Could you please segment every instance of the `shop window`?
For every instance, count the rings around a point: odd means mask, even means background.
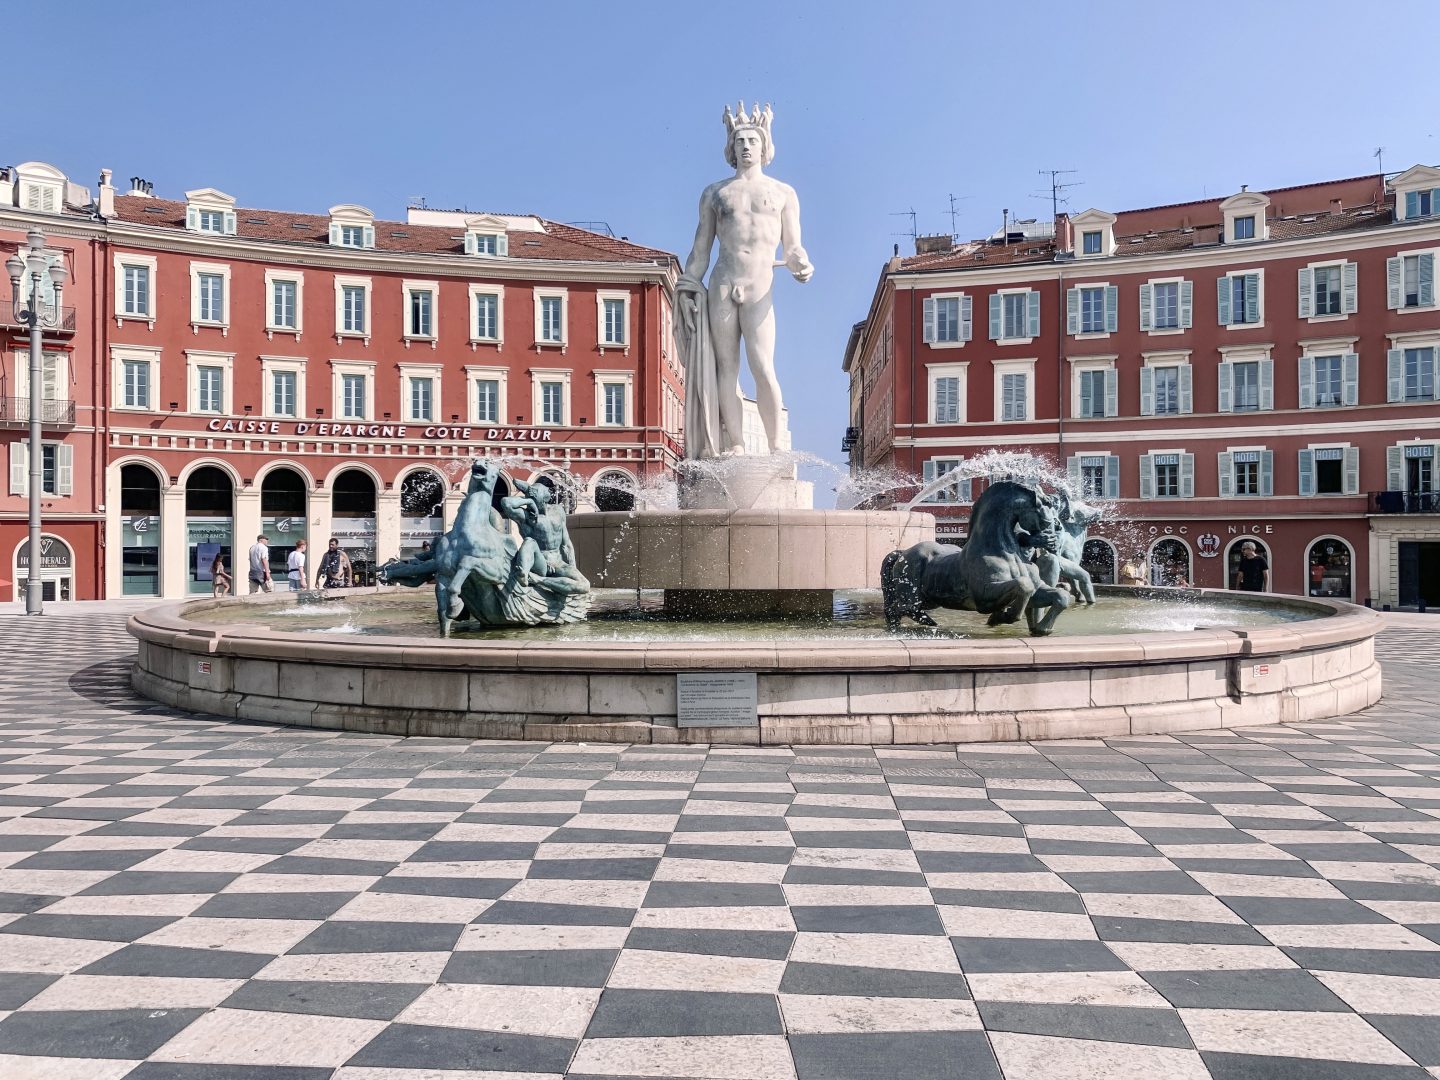
[[[1226,586],[1232,589],[1246,591],[1275,591],[1274,580],[1274,563],[1271,551],[1264,541],[1253,535],[1248,535],[1231,543],[1226,557],[1227,569]],[[1255,566],[1242,572],[1241,562],[1244,548],[1248,544],[1253,544],[1259,557],[1264,560],[1265,565],[1263,569],[1269,573],[1268,582],[1262,580],[1259,575],[1262,568]]]
[[[288,558],[299,540],[307,538],[307,486],[303,477],[292,468],[274,468],[264,476],[261,487],[261,529],[269,541],[270,565],[273,579],[277,582],[287,581]]]
[[[159,596],[161,591],[159,570],[161,489],[159,475],[144,465],[132,463],[122,466],[120,503],[122,548],[121,560],[122,596]]]
[[[1091,538],[1086,541],[1082,551],[1081,566],[1088,573],[1095,584],[1116,584],[1116,551],[1109,542],[1100,538]]]
[[[1150,561],[1150,584],[1158,586],[1188,587],[1191,583],[1191,555],[1188,546],[1182,541],[1176,538],[1165,538],[1158,541],[1151,550]]]
[[[211,568],[217,555],[222,558],[236,580],[244,580],[233,562],[233,485],[228,474],[217,466],[202,466],[191,473],[187,481],[185,498],[186,510],[187,592],[193,594],[209,593],[212,586]]]
[[[1335,538],[1327,538],[1316,541],[1310,548],[1308,558],[1310,595],[1349,599],[1353,597],[1352,554],[1348,544]]]
[[[595,484],[595,502],[597,510],[602,512],[629,511],[635,508],[635,493],[633,480],[626,473],[606,472],[597,478]]]

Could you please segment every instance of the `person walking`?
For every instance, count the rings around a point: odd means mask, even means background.
[[[307,542],[303,539],[299,539],[288,557],[287,564],[287,575],[291,591],[302,591],[308,587],[308,580],[306,570],[306,550]]]
[[[1233,587],[1239,591],[1268,592],[1270,583],[1270,569],[1267,560],[1258,553],[1257,545],[1252,541],[1246,541],[1241,544],[1240,558],[1236,567]]]
[[[269,561],[270,557],[267,537],[261,534],[248,551],[249,571],[248,576],[250,593],[262,592],[269,593],[273,591],[272,579]]]
[[[328,549],[322,557],[317,571],[316,586],[322,588],[350,587],[351,582],[352,568],[348,557],[339,544],[338,539],[332,537],[329,542]]]
[[[230,575],[226,572],[223,554],[217,553],[210,570],[212,577],[212,597],[219,598],[230,593],[232,581]]]

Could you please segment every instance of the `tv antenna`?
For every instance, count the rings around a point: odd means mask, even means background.
[[[908,233],[897,233],[892,235],[908,235],[912,240],[916,239],[918,235],[917,222],[917,214],[913,207],[905,211],[893,212],[888,216],[895,216],[908,217],[910,221],[910,228]]]
[[[948,195],[949,205],[949,212],[951,223],[951,232],[952,236],[958,236],[957,221],[957,202],[969,199],[972,196],[957,196],[952,193]]]
[[[1377,160],[1380,174],[1382,177],[1385,175],[1383,165],[1383,155],[1385,148],[1381,146],[1374,150],[1373,155]]]
[[[1040,176],[1048,176],[1050,180],[1050,186],[1049,197],[1052,204],[1052,218],[1058,218],[1058,211],[1061,204],[1068,204],[1068,199],[1062,194],[1069,189],[1078,186],[1082,186],[1082,182],[1062,182],[1059,178],[1064,175],[1074,174],[1078,170],[1070,169],[1042,169],[1037,171]],[[1046,197],[1043,193],[1032,197],[1041,198]]]

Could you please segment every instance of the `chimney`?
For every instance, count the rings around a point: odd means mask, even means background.
[[[953,250],[954,244],[953,236],[946,234],[937,234],[935,235],[923,235],[915,237],[915,251],[917,255],[937,253],[945,253]]]
[[[112,183],[112,169],[105,168],[100,171],[97,206],[99,216],[106,219],[115,217],[115,189]]]
[[[1343,203],[1341,198],[1334,198],[1330,200],[1330,211],[1337,214],[1343,212]]]
[[[1061,211],[1055,219],[1055,243],[1057,252],[1074,252],[1074,230],[1068,213]]]
[[[131,184],[131,189],[127,194],[131,196],[146,197],[151,197],[153,192],[153,183],[139,176],[133,176],[130,178]]]

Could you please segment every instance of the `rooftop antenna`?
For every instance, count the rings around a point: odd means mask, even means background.
[[[952,236],[958,236],[957,221],[957,202],[967,200],[971,196],[957,196],[952,193],[948,195],[949,203],[949,212],[952,228],[951,230]]]
[[[409,204],[410,208],[421,209],[428,209],[425,195],[412,195],[409,200]]]
[[[1374,150],[1373,155],[1377,160],[1380,174],[1383,178],[1385,174],[1383,166],[1383,159],[1384,147],[1380,146]]]
[[[910,220],[910,228],[908,233],[899,233],[893,235],[908,235],[913,241],[918,237],[917,222],[917,214],[913,207],[907,211],[893,212],[888,216],[897,216],[908,217]]]
[[[1050,177],[1050,191],[1049,195],[1052,205],[1052,218],[1058,219],[1059,206],[1063,203],[1068,205],[1068,199],[1061,193],[1073,187],[1082,186],[1082,182],[1061,182],[1058,177],[1077,173],[1075,169],[1040,169],[1037,174]],[[1044,194],[1035,196],[1043,199]]]

